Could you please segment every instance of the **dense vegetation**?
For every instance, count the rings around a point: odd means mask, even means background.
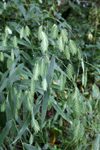
[[[82,1],[78,0],[74,1],[66,0],[8,0],[2,0],[0,3],[0,75],[0,150],[76,150],[100,150],[100,71],[100,7],[100,3],[98,0],[90,1]]]

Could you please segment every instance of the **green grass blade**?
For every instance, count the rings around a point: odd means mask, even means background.
[[[50,82],[53,77],[54,72],[55,60],[55,56],[52,56],[52,57],[49,68],[48,67],[47,77],[46,77],[48,85],[49,85]]]
[[[7,87],[8,78],[6,78],[2,84],[0,88],[0,92],[2,92],[5,87]]]
[[[46,114],[47,108],[49,97],[50,92],[48,88],[47,91],[44,92],[44,95],[42,107],[42,118],[41,121],[42,119],[42,124],[43,124]]]
[[[49,94],[50,92],[48,87],[47,91],[44,92],[44,95],[42,107],[42,123],[43,123],[46,115],[47,107],[49,98]],[[46,80],[47,78],[47,84],[49,85],[51,80],[52,80],[54,72],[55,60],[55,56],[52,56],[52,57],[49,68],[48,69],[47,75]]]
[[[31,121],[31,117],[27,120],[26,120],[22,127],[18,133],[18,134],[12,144],[13,144],[19,139],[20,139],[23,134],[29,125]]]
[[[22,53],[21,53],[26,60],[31,60],[31,58],[26,52],[22,51]]]
[[[34,46],[27,42],[28,41],[18,39],[18,43],[21,45],[25,46],[31,49],[31,48],[35,48],[35,46]]]
[[[0,135],[0,147],[1,145],[3,142],[3,141],[9,132],[9,131],[12,126],[12,120],[11,120],[7,122],[6,125],[2,131]]]
[[[55,110],[67,121],[71,124],[72,124],[72,122],[66,115],[62,110],[58,104],[57,103],[51,95],[50,97],[51,102],[52,100],[52,104]]]
[[[95,140],[94,142],[93,149],[94,150],[100,150],[100,133]]]
[[[11,52],[11,49],[15,48],[11,46],[0,46],[0,53],[2,51],[6,51],[10,50]]]
[[[39,150],[33,146],[29,145],[30,144],[23,143],[23,146],[28,150]]]

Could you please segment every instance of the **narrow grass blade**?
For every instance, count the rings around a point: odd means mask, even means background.
[[[30,144],[23,143],[23,146],[28,150],[39,150],[33,146],[29,145]]]
[[[52,56],[52,57],[49,68],[48,67],[47,77],[46,77],[48,85],[49,85],[50,82],[53,77],[54,72],[55,60],[55,56]]]
[[[95,140],[94,142],[93,149],[94,150],[100,150],[100,133]]]
[[[31,116],[28,120],[26,120],[22,127],[18,133],[18,134],[12,144],[13,144],[19,139],[20,139],[23,134],[27,128],[30,124],[31,120]]]
[[[42,107],[42,124],[43,124],[46,114],[47,108],[49,97],[50,92],[48,88],[47,91],[44,92],[44,95]]]
[[[7,122],[6,125],[2,131],[0,135],[0,147],[1,145],[3,142],[3,141],[9,132],[9,131],[12,126],[12,120],[11,120]]]
[[[43,123],[45,118],[48,104],[49,96],[49,94],[50,92],[48,87],[47,91],[44,92],[44,95],[42,107],[42,123]],[[52,57],[49,68],[48,69],[47,75],[46,80],[47,78],[47,84],[49,85],[51,80],[52,80],[54,72],[55,60],[55,56],[52,56]]]
[[[71,124],[72,124],[72,122],[62,110],[61,108],[57,103],[51,95],[50,98],[51,102],[52,100],[52,104],[55,110],[67,121]]]

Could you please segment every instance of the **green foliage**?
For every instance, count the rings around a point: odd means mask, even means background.
[[[67,6],[73,8],[66,21],[61,15],[62,11],[60,8],[63,4],[61,0],[52,1],[48,0],[31,0],[27,1],[23,0],[14,0],[6,1],[4,0],[0,2],[0,32],[0,75],[0,149],[22,149],[35,150],[40,149],[60,150],[64,149],[73,150],[89,149],[98,150],[100,149],[100,91],[99,89],[100,85],[100,60],[99,53],[100,55],[99,28],[98,30],[100,17],[99,14],[100,10],[97,4],[86,6],[84,7],[79,0],[74,3],[67,2]],[[87,9],[89,15],[87,20]],[[79,13],[77,17],[77,12]]]

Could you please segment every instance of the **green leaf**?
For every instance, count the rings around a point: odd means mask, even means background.
[[[33,146],[29,145],[30,144],[23,143],[23,146],[28,150],[39,150]]]
[[[6,51],[10,50],[11,52],[11,49],[15,48],[11,46],[0,46],[0,53],[2,51]]]
[[[2,77],[0,81],[1,83],[0,84],[2,84],[7,77],[9,72],[9,70],[7,70],[3,75],[2,73]]]
[[[49,97],[50,92],[48,88],[47,91],[44,92],[44,95],[42,107],[42,120],[41,118],[42,124],[43,124],[46,114],[47,108]]]
[[[71,124],[74,124],[72,122],[62,110],[58,104],[51,95],[50,98],[50,99],[53,103],[52,104],[56,111],[67,121]]]
[[[69,42],[69,47],[72,54],[73,55],[77,53],[77,47],[74,41],[70,39]]]
[[[13,65],[13,61],[10,59],[8,59],[7,62],[7,68],[10,69],[11,69],[12,65]]]
[[[0,124],[1,130],[5,127],[6,123],[6,118],[7,120],[6,116],[6,112],[0,112]]]
[[[93,149],[94,150],[100,150],[100,134],[98,134],[98,135],[94,142]]]
[[[54,72],[55,60],[55,56],[53,55],[51,60],[50,65],[48,69],[47,75],[46,80],[47,78],[47,84],[49,85],[51,80],[53,77]]]
[[[95,84],[92,86],[93,96],[94,98],[98,98],[99,94],[100,94],[98,86]]]
[[[18,133],[18,134],[12,144],[15,144],[13,143],[17,142],[18,138],[19,140],[23,134],[29,125],[30,125],[31,117],[27,120],[26,120],[22,127]]]
[[[19,3],[15,1],[16,6],[17,4],[17,8],[19,8],[19,9],[25,18],[26,18],[26,10],[21,2],[19,5]]]
[[[19,66],[15,68],[15,66],[13,65],[10,72],[8,83],[9,87],[16,81],[18,81],[20,78],[21,71],[23,70],[24,64],[19,64],[21,65],[17,65]]]
[[[21,53],[24,57],[26,60],[31,60],[31,58],[26,52],[22,51],[22,53]]]
[[[2,90],[6,87],[7,87],[8,82],[8,78],[6,78],[0,87],[0,92],[2,92]]]
[[[12,120],[11,120],[7,122],[6,125],[2,131],[0,135],[0,147],[1,145],[3,142],[3,141],[9,132],[9,131],[12,126]]]
[[[44,95],[42,107],[42,123],[43,123],[46,115],[47,107],[49,98],[49,94],[50,94],[49,88],[48,87],[47,91],[44,92]],[[48,69],[47,75],[46,80],[47,78],[47,84],[49,85],[52,78],[53,78],[54,68],[55,62],[55,58],[53,55],[52,57],[49,68]]]
[[[25,46],[31,49],[35,47],[29,43],[28,42],[24,40],[18,39],[18,43],[21,45]]]

